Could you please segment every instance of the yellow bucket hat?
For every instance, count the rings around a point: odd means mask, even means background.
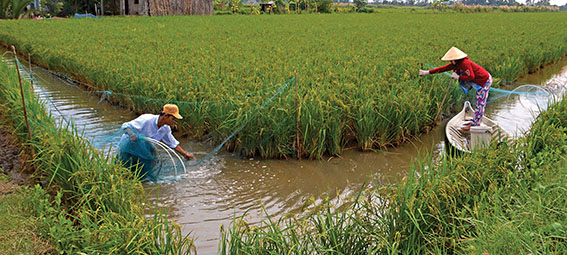
[[[167,104],[163,106],[162,113],[166,114],[170,114],[171,115],[178,119],[182,119],[183,117],[179,114],[179,110],[177,105],[173,104]]]
[[[461,59],[467,57],[467,54],[455,47],[451,47],[441,59],[441,60],[446,61],[456,60]]]

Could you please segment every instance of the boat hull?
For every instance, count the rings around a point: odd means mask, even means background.
[[[445,128],[445,135],[446,147],[451,154],[466,153],[470,153],[473,149],[471,145],[471,135],[470,131],[465,131],[460,128],[465,119],[474,119],[474,110],[467,100],[464,104],[463,110],[454,116],[447,124]],[[497,123],[488,117],[484,116],[481,120],[480,125],[489,129],[490,129],[491,141],[495,139],[501,141],[508,138],[508,136],[505,131],[500,128]]]

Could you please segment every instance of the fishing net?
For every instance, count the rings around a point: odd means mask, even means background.
[[[530,129],[531,125],[540,112],[547,110],[548,106],[552,104],[556,99],[557,95],[548,90],[545,86],[531,85],[523,85],[511,90],[491,89],[489,98],[500,98],[500,101],[497,105],[493,106],[488,114],[494,120],[498,122],[499,126],[507,132],[515,137],[523,136]]]
[[[122,135],[119,145],[118,159],[122,161],[126,167],[135,172],[137,176],[142,179],[154,181],[156,180],[156,169],[154,169],[156,165],[156,147],[148,141],[142,134],[134,133],[135,140],[131,139],[127,134]]]
[[[532,85],[529,84],[520,86],[512,90],[508,90],[493,88],[490,90],[489,101],[504,100],[510,105],[514,102],[519,102],[525,109],[530,110],[543,110],[547,109],[548,105],[553,102],[554,98],[554,94],[549,91],[549,90],[542,86]]]
[[[163,143],[135,132],[135,140],[126,134],[122,134],[118,146],[117,158],[128,168],[134,172],[138,177],[145,181],[150,181],[154,182],[178,178],[178,173],[185,173],[186,169],[182,159],[173,150]]]

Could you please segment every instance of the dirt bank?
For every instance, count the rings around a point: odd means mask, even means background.
[[[22,147],[15,137],[4,124],[0,124],[0,176],[6,176],[9,181],[0,181],[0,195],[2,195],[13,192],[18,185],[28,184],[28,175],[24,173],[27,168],[24,162],[27,157],[22,151]],[[5,119],[5,116],[0,115],[0,118]]]

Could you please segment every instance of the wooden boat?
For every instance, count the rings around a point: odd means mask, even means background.
[[[461,128],[467,119],[473,120],[475,112],[470,103],[467,100],[464,104],[463,110],[453,117],[447,124],[445,130],[448,150],[452,149],[457,151],[470,153],[477,146],[482,143],[487,144],[493,140],[503,141],[508,139],[508,135],[504,130],[500,128],[496,122],[485,116],[481,120],[480,126],[476,127],[470,127],[470,130],[464,130]]]

